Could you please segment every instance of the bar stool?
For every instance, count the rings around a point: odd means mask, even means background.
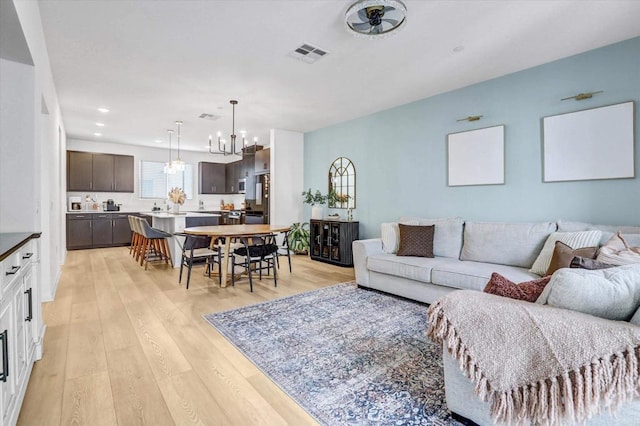
[[[132,233],[131,239],[130,250],[130,255],[135,256],[135,251],[137,248],[137,243],[139,238],[139,234],[136,229],[135,223],[136,217],[131,215],[128,215],[128,219],[130,228]]]
[[[140,261],[141,266],[142,262],[140,259],[142,252],[142,247],[144,246],[146,239],[142,232],[142,228],[141,221],[145,219],[138,217],[133,216],[132,221],[137,237],[135,246],[133,250],[133,255],[136,262]]]
[[[142,248],[142,256],[141,265],[144,261],[145,270],[147,270],[149,259],[152,253],[152,251],[159,256],[160,260],[165,260],[165,263],[172,264],[171,254],[166,239],[172,237],[172,235],[168,233],[150,226],[146,220],[142,219],[139,222],[142,229],[142,234],[146,239]]]

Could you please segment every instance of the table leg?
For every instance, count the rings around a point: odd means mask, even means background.
[[[227,280],[229,260],[229,255],[231,244],[231,238],[226,236],[225,241],[225,245],[223,257],[223,261],[221,281],[221,287],[227,287],[228,285]]]

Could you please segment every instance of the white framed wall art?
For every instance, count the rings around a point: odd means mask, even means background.
[[[505,184],[504,125],[493,126],[493,127],[448,134],[447,143],[448,186],[489,185]]]

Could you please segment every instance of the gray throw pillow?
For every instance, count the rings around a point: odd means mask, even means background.
[[[574,256],[570,263],[570,268],[576,268],[592,270],[605,269],[617,266],[615,265],[605,263],[592,258],[590,258],[579,256]]]
[[[580,312],[612,320],[629,321],[640,305],[640,264],[633,264],[598,270],[576,269],[565,268],[555,272],[551,280],[537,301],[537,303],[545,303],[549,305]]]

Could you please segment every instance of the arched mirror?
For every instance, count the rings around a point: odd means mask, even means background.
[[[339,157],[330,166],[328,178],[328,195],[329,193],[328,206],[331,208],[339,208],[344,209],[351,208],[355,208],[356,204],[356,174],[354,164],[347,158],[343,157]]]

